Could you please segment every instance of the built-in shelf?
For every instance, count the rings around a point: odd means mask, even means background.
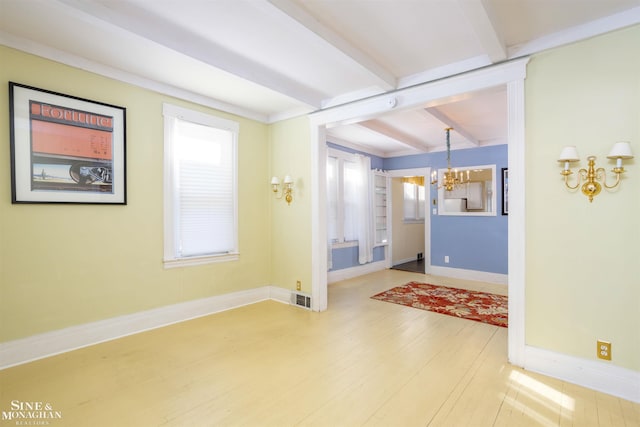
[[[375,234],[375,245],[386,245],[388,241],[387,203],[388,191],[388,183],[389,181],[387,175],[381,172],[374,172],[374,204],[375,210],[374,214]]]

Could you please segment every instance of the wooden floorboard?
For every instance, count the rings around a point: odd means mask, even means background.
[[[49,421],[50,426],[447,426],[640,426],[640,405],[513,367],[507,363],[507,329],[371,299],[372,295],[412,280],[504,294],[507,286],[433,277],[403,271],[387,270],[333,284],[329,288],[329,310],[319,314],[272,301],[268,301],[127,337],[0,371],[0,410],[7,411],[12,400],[47,402],[64,417]],[[0,425],[16,425],[14,421],[4,421]]]

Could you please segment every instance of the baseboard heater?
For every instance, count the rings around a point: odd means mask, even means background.
[[[307,294],[299,292],[293,292],[291,295],[291,305],[293,305],[307,309],[311,310],[311,296]]]

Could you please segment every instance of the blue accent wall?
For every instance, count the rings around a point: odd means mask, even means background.
[[[359,250],[357,246],[353,246],[351,247],[332,249],[332,263],[333,265],[330,271],[338,270],[353,267],[360,265],[358,260],[359,256]],[[374,248],[373,253],[373,262],[382,261],[385,259],[385,247],[379,246]]]
[[[333,266],[329,271],[333,271],[358,266],[360,265],[358,260],[359,256],[357,246],[354,247],[340,248],[332,250],[332,262]],[[372,169],[383,169],[383,158],[371,154],[335,144],[333,143],[327,142],[327,147],[350,153],[362,154],[371,158],[371,165]],[[385,252],[384,247],[375,247],[373,253],[373,262],[381,261],[385,260]]]
[[[454,166],[461,167],[479,165],[496,165],[496,216],[448,216],[432,215],[433,199],[437,200],[437,190],[431,185],[429,209],[431,216],[431,265],[504,274],[508,274],[508,217],[501,215],[502,193],[501,169],[508,166],[508,145],[498,145],[452,151],[452,161]],[[436,169],[446,168],[446,152],[439,152],[389,158],[384,159],[373,155],[327,142],[328,147],[352,153],[358,153],[371,157],[372,168],[387,170],[409,169],[429,167]],[[332,251],[333,263],[332,271],[358,266],[358,247],[339,248]],[[376,247],[374,251],[374,261],[384,260],[384,247]],[[444,263],[444,256],[449,256],[449,264]]]
[[[504,274],[508,274],[508,217],[501,215],[502,197],[502,188],[501,169],[508,166],[508,145],[502,145],[459,150],[453,150],[451,156],[453,165],[459,167],[496,164],[496,216],[448,216],[432,215],[433,206],[432,201],[437,198],[437,191],[432,185],[430,191],[431,235],[431,265]],[[429,167],[435,169],[446,168],[446,152],[437,152],[418,155],[406,156],[384,159],[383,170],[393,170]],[[449,263],[445,265],[444,256],[449,256]]]

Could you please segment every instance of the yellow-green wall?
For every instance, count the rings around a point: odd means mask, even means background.
[[[296,281],[301,281],[302,291],[311,293],[311,145],[310,125],[307,117],[301,117],[276,123],[270,126],[269,133],[271,151],[271,174],[279,177],[282,182],[285,175],[289,175],[294,179],[293,202],[288,206],[285,200],[272,197],[272,222],[271,226],[272,236],[271,248],[272,264],[271,276],[273,285],[289,289],[295,289]]]
[[[292,290],[299,279],[305,292],[311,291],[311,147],[308,118],[296,118],[268,126],[112,80],[0,46],[0,118],[0,180],[0,342],[170,304],[271,284]],[[605,157],[615,140],[630,139],[637,156],[640,151],[640,27],[631,28],[533,56],[529,64],[526,91],[526,337],[527,345],[594,360],[596,338],[613,342],[613,364],[640,371],[640,282],[637,263],[640,258],[640,161],[630,161],[620,190],[602,193],[590,204],[585,197],[564,189],[556,160],[562,145],[576,144],[582,156],[598,155],[598,164],[611,168]],[[121,106],[127,107],[128,206],[10,204],[8,80]],[[162,102],[176,103],[240,122],[239,161],[240,261],[167,270],[163,268]],[[270,176],[289,174],[295,179],[294,200],[290,206],[272,196],[268,184]]]
[[[269,190],[271,131],[267,125],[193,104],[0,46],[0,196],[0,343],[40,333],[162,306],[272,284],[271,271],[287,271],[285,265],[272,266],[271,251],[280,247],[271,243],[272,202]],[[62,93],[125,107],[127,111],[127,205],[77,205],[11,204],[10,183],[8,80]],[[173,269],[163,268],[163,102],[169,102],[239,122],[239,261]],[[297,229],[303,221],[296,217],[285,231],[295,236],[297,243],[286,247],[284,253],[295,251],[290,259],[292,264],[309,256],[310,249]],[[290,161],[297,166],[290,173],[307,185],[309,167],[294,156],[300,155],[308,160],[308,148],[299,149],[294,144],[287,151],[292,154]],[[297,201],[286,214],[308,215],[306,205]],[[310,260],[292,269],[296,276],[309,281],[300,271],[308,268]],[[278,274],[276,278],[281,285],[289,285],[291,280]],[[308,197],[301,189],[296,198]],[[281,127],[286,135],[289,123]],[[296,133],[303,124],[293,126]]]
[[[640,157],[640,25],[537,55],[530,60],[527,72],[526,91],[526,344],[587,359],[596,359],[596,339],[612,341],[612,364],[640,371],[640,162],[637,158],[625,164],[627,171],[619,189],[612,191],[603,190],[591,204],[581,192],[569,191],[564,187],[557,158],[563,145],[576,145],[582,158],[580,167],[587,167],[586,156],[597,155],[597,165],[610,170],[614,163],[606,158],[614,141],[629,140],[636,155]]]

